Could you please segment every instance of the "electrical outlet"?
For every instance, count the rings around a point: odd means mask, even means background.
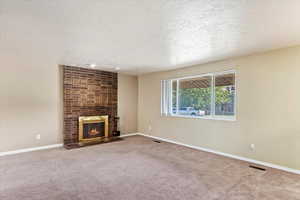
[[[250,147],[251,151],[255,151],[255,147],[256,149],[255,144],[250,144]]]
[[[40,140],[41,139],[41,135],[39,134],[36,135],[36,140]]]

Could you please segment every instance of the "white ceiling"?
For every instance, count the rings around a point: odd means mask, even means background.
[[[115,67],[119,67],[120,71],[135,74],[171,69],[237,56],[300,44],[300,0],[0,0],[0,47],[2,51],[25,51],[22,45],[42,47],[41,51],[51,55],[50,49],[55,49],[60,54],[55,57],[57,64],[64,64],[84,66],[89,63],[96,63],[99,69],[114,70]]]

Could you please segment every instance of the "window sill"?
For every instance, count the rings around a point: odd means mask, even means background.
[[[209,116],[195,116],[181,115],[177,115],[171,114],[173,115],[165,115],[165,117],[169,117],[182,118],[186,118],[199,119],[212,120],[227,121],[236,121],[236,117],[234,116],[230,117],[226,116],[228,117],[224,116],[213,116],[215,117]]]

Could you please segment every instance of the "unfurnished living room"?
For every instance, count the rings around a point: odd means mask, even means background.
[[[0,200],[300,200],[300,0],[87,0],[0,0]]]

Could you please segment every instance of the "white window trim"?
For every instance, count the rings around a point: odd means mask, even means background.
[[[236,121],[237,109],[237,83],[236,74],[237,74],[236,70],[229,70],[225,71],[217,72],[201,74],[197,75],[180,77],[178,78],[174,78],[166,80],[171,82],[171,87],[170,94],[169,111],[167,115],[164,116],[168,117],[185,118],[204,119],[211,120],[232,121]],[[176,105],[177,112],[178,114],[179,97],[178,93],[179,85],[179,81],[185,79],[187,79],[205,77],[206,76],[211,76],[212,78],[212,85],[211,90],[212,88],[211,108],[211,115],[205,116],[189,116],[185,115],[173,114],[172,93],[173,86],[172,81],[177,81],[177,86],[176,101],[177,107]],[[235,80],[234,84],[235,84],[234,105],[234,116],[229,116],[215,115],[215,104],[214,106],[215,100],[215,76],[223,75],[228,74],[232,74],[232,72],[235,76]]]

